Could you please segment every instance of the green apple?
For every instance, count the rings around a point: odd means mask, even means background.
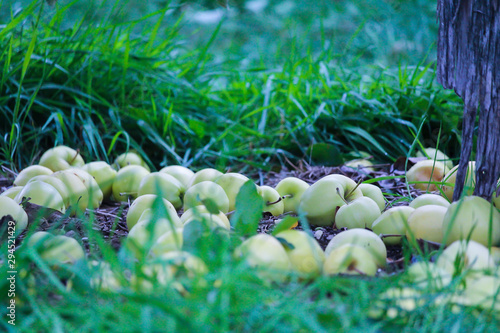
[[[357,183],[351,179],[343,175],[339,174],[332,174],[324,177],[321,179],[332,179],[337,181],[341,183],[343,187],[344,191],[344,195],[343,196],[346,201],[349,202],[363,196],[362,192],[359,188]]]
[[[452,276],[449,272],[444,269],[440,267],[435,263],[431,262],[420,261],[413,264],[409,267],[407,271],[407,275],[410,281],[418,285],[421,289],[425,289],[425,288],[434,290],[443,288],[450,284],[452,280]]]
[[[17,202],[10,198],[6,196],[0,196],[0,220],[6,216],[10,216],[12,218],[4,222],[7,224],[7,231],[12,231],[8,229],[15,226],[14,233],[16,237],[23,231],[26,229],[28,222],[28,218],[27,214],[21,206]],[[14,225],[11,225],[10,221],[14,221]]]
[[[150,171],[150,169],[146,162],[143,159],[139,154],[133,151],[128,151],[128,152],[121,154],[116,158],[114,164],[113,162],[113,166],[117,168],[115,169],[119,169],[132,165],[136,165],[140,166],[144,168],[148,171]]]
[[[360,197],[339,208],[335,218],[335,224],[337,228],[346,228],[350,229],[355,228],[371,228],[373,223],[381,214],[379,207],[375,201],[368,197]]]
[[[259,195],[264,199],[264,205],[263,212],[268,212],[274,216],[278,216],[284,213],[284,203],[279,193],[273,188],[269,186],[259,186],[258,191]]]
[[[226,193],[229,200],[229,211],[235,211],[235,205],[236,197],[241,187],[245,182],[249,180],[246,176],[236,173],[227,173],[215,178],[214,182],[222,187]]]
[[[294,177],[288,177],[283,179],[277,184],[275,188],[279,195],[283,197],[284,211],[285,212],[297,213],[300,202],[302,195],[310,186],[309,184],[302,180],[298,178]]]
[[[332,226],[335,221],[335,216],[338,208],[346,204],[343,198],[344,192],[344,187],[340,182],[334,179],[326,179],[324,178],[319,180],[308,188],[302,195],[299,207],[299,212],[303,212],[311,225],[322,226]]]
[[[141,218],[130,230],[127,236],[125,243],[126,248],[132,252],[136,258],[140,258],[148,254],[150,250],[159,238],[163,235],[175,229],[167,219],[163,218],[156,219],[154,218]]]
[[[71,167],[82,167],[85,163],[82,157],[79,152],[69,147],[65,146],[58,146],[48,150],[41,156],[40,160],[39,165],[44,166],[54,171],[58,171],[67,169]]]
[[[500,279],[498,275],[489,275],[479,274],[467,280],[465,287],[462,293],[454,296],[452,302],[462,305],[474,307],[490,311],[494,309],[497,313],[500,309]]]
[[[129,197],[133,198],[137,198],[138,194],[139,186],[141,182],[150,172],[145,168],[139,165],[130,165],[123,167],[118,171],[112,186],[112,195],[114,200],[118,202],[123,201],[127,201]]]
[[[443,184],[441,188],[443,190],[444,194],[450,201],[453,200],[453,195],[457,172],[458,170],[458,165],[448,171],[443,180]],[[475,162],[470,160],[466,173],[466,177],[464,185],[464,192],[463,190],[464,195],[472,195],[474,191],[476,178],[475,171]]]
[[[449,244],[457,240],[464,239],[471,239],[488,247],[490,236],[491,238],[491,245],[498,245],[500,242],[500,214],[496,208],[488,201],[478,196],[467,196],[458,201],[452,203],[448,208],[443,220],[443,230],[448,233],[446,243]]]
[[[362,247],[372,254],[378,267],[385,267],[387,259],[387,250],[385,245],[378,235],[371,231],[357,228],[341,232],[333,237],[330,241],[325,250],[325,255],[329,256],[332,251],[346,244],[353,244]]]
[[[355,169],[360,169],[366,171],[364,172],[369,171],[374,172],[373,163],[367,159],[355,159],[350,161],[349,161],[344,164],[346,166]]]
[[[470,241],[460,240],[461,241],[456,241],[449,245],[440,255],[437,260],[436,264],[440,267],[444,269],[452,275],[459,274],[465,269],[475,271],[493,268],[495,264],[493,258],[487,248],[481,244],[471,240]]]
[[[425,147],[424,152],[419,151],[418,153],[417,151],[416,157],[426,157],[432,160],[435,160],[440,162],[444,164],[449,169],[453,168],[453,161],[446,155],[441,151],[434,148],[426,148]]]
[[[407,171],[406,176],[408,183],[419,182],[426,182],[424,183],[415,183],[413,184],[415,188],[424,191],[436,191],[438,187],[438,183],[440,184],[448,170],[444,164],[440,162],[432,160],[426,160],[418,162],[414,165]]]
[[[276,280],[283,281],[292,267],[290,260],[282,244],[273,236],[266,234],[257,234],[247,239],[236,249],[234,254],[238,258],[244,259],[249,266],[258,270],[259,277],[265,280]]]
[[[199,216],[202,214],[210,214],[210,213],[207,208],[203,205],[198,205],[200,206],[195,206],[185,211],[180,218],[180,221],[184,224],[193,217],[195,216]],[[230,222],[227,216],[223,213],[219,211],[219,213],[217,214],[213,214],[215,215],[226,225],[228,230],[230,227]]]
[[[58,171],[51,175],[51,176],[56,178],[62,181],[68,189],[70,206],[75,208],[78,207],[81,211],[85,211],[88,206],[90,198],[88,189],[77,175],[71,172],[67,172],[65,170],[61,171]],[[76,214],[76,209],[72,212]]]
[[[211,168],[205,168],[195,173],[189,181],[187,188],[188,189],[192,186],[201,182],[206,181],[215,181],[219,176],[223,175],[223,173],[215,169]]]
[[[211,181],[203,181],[188,188],[184,196],[184,210],[188,210],[188,209],[199,205],[203,205],[203,200],[210,199],[217,205],[218,209],[224,213],[227,213],[229,210],[229,200],[227,195],[223,188],[219,185]]]
[[[355,275],[363,275],[374,276],[378,269],[376,261],[372,254],[364,248],[360,246],[352,244],[345,244],[332,250],[326,257],[323,268],[323,273],[326,275],[346,274]]]
[[[81,245],[73,238],[61,235],[55,236],[47,232],[36,232],[26,241],[26,246],[33,247],[39,253],[40,257],[51,265],[56,265],[73,263],[84,258],[85,254]]]
[[[409,206],[416,209],[423,206],[428,205],[439,205],[447,208],[450,204],[448,200],[437,194],[436,194],[427,193],[420,195],[410,202]]]
[[[154,172],[145,176],[142,180],[139,185],[138,191],[138,195],[141,196],[145,194],[155,194],[165,198],[166,199],[171,202],[176,209],[180,209],[182,205],[181,195],[182,185],[176,178],[168,174],[159,172]]]
[[[39,175],[41,176],[36,176],[30,179],[31,180],[27,183],[30,183],[34,181],[41,181],[53,186],[60,193],[62,198],[65,205],[65,207],[69,207],[71,203],[70,200],[70,194],[67,186],[58,178],[54,177],[51,175]]]
[[[140,219],[142,214],[147,210],[151,210],[152,214],[157,216],[166,218],[172,221],[173,224],[177,226],[182,226],[182,222],[181,222],[173,205],[167,200],[163,198],[153,194],[147,194],[138,197],[130,206],[126,216],[126,221],[128,229],[131,230],[133,227]]]
[[[114,292],[119,290],[122,286],[116,274],[112,271],[110,266],[108,262],[100,261],[93,260],[89,262],[89,268],[91,272],[91,276],[90,283],[91,287],[100,290],[105,291],[109,291]]]
[[[80,168],[92,175],[100,188],[103,194],[103,199],[109,200],[111,196],[112,192],[112,185],[115,179],[117,172],[107,163],[103,161],[95,161],[86,164]]]
[[[409,240],[423,239],[424,240],[438,243],[442,243],[444,234],[443,225],[445,215],[447,211],[447,208],[439,205],[424,205],[414,210],[408,217],[408,228],[406,232],[406,235]]]
[[[226,223],[227,217],[226,220],[222,219],[217,215],[208,213],[200,213],[198,214],[194,214],[189,218],[188,218],[184,224],[184,227],[188,225],[190,223],[194,221],[199,221],[211,229],[218,228],[230,229],[230,224]]]
[[[24,186],[13,186],[4,191],[5,192],[0,193],[0,196],[4,196],[8,197],[12,199],[16,199],[15,198],[19,192],[23,189]]]
[[[191,179],[194,175],[195,173],[191,170],[183,166],[177,165],[173,165],[162,168],[159,172],[160,172],[168,174],[174,177],[180,182],[182,186],[181,191],[182,194],[184,194],[188,187],[189,183]]]
[[[360,189],[363,195],[363,196],[371,198],[372,200],[376,202],[381,212],[385,209],[386,203],[385,198],[383,194],[381,189],[377,186],[370,184],[365,184],[361,183],[363,184],[359,184],[358,189]]]
[[[393,207],[383,212],[381,216],[375,220],[372,226],[373,232],[379,235],[398,235],[405,236],[408,222],[408,216],[416,209],[406,206],[396,206],[398,207]],[[386,245],[396,245],[401,243],[401,237],[384,237],[383,240]]]
[[[43,175],[50,175],[54,172],[52,170],[46,167],[39,165],[32,165],[20,171],[20,172],[16,177],[14,181],[14,185],[19,186],[23,186],[32,178],[36,176]]]
[[[292,265],[292,270],[305,278],[312,278],[321,275],[323,265],[325,258],[324,252],[318,243],[314,238],[304,231],[298,230],[286,230],[274,235],[279,240],[285,240],[286,242],[284,246],[285,250]]]
[[[78,168],[70,168],[63,171],[65,172],[75,174],[80,179],[87,189],[89,199],[87,205],[87,209],[94,209],[99,208],[102,203],[103,199],[103,194],[98,184],[92,175],[82,169]]]
[[[64,201],[58,190],[51,185],[44,182],[38,181],[34,181],[29,183],[24,186],[23,190],[17,195],[14,201],[20,204],[23,198],[30,198],[29,201],[31,203],[50,208],[64,213],[66,208],[64,204]]]
[[[150,255],[157,257],[167,252],[174,251],[179,251],[182,249],[183,241],[183,228],[177,228],[167,232],[158,238],[151,248]]]

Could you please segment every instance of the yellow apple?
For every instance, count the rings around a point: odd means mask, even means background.
[[[150,211],[153,216],[157,216],[161,218],[166,218],[170,220],[175,225],[180,227],[182,224],[173,205],[167,200],[163,198],[156,195],[150,194],[140,196],[131,204],[126,216],[126,221],[128,229],[131,230],[141,217],[146,210],[150,210]]]
[[[217,206],[219,210],[226,214],[229,210],[229,200],[227,195],[223,188],[219,185],[211,181],[203,181],[189,187],[184,196],[184,210],[188,210],[188,209],[199,205],[203,205],[203,201],[207,199],[211,199]]]
[[[403,236],[406,235],[407,223],[408,217],[415,209],[407,206],[397,206],[389,209],[382,213],[382,215],[373,222],[372,227],[373,232],[379,235],[399,235]],[[388,245],[396,245],[401,243],[401,237],[384,237],[383,242]]]
[[[335,224],[337,228],[346,228],[350,229],[355,228],[371,228],[373,223],[381,214],[379,207],[375,201],[368,197],[360,197],[339,208],[335,218]]]
[[[50,169],[46,167],[39,165],[31,165],[33,166],[29,166],[22,170],[20,172],[16,177],[14,181],[14,185],[19,186],[23,186],[32,178],[36,176],[43,175],[49,175],[53,173],[54,172]]]
[[[70,194],[68,188],[64,183],[63,181],[56,177],[53,177],[53,175],[39,175],[41,176],[36,176],[32,178],[27,182],[29,183],[35,181],[41,181],[48,184],[53,186],[60,193],[62,198],[65,205],[65,207],[69,207],[71,203],[70,200]]]
[[[442,191],[443,189],[444,194],[450,201],[453,200],[453,195],[457,172],[458,170],[458,165],[448,171],[443,179]],[[463,192],[466,195],[472,195],[475,188],[475,183],[476,179],[475,172],[475,162],[470,160],[466,173],[466,177]]]
[[[444,164],[449,169],[453,168],[453,161],[446,155],[441,151],[434,148],[425,148],[423,154],[421,151],[417,152],[416,157],[426,157],[432,160],[435,160]]]
[[[241,187],[245,182],[249,180],[248,177],[238,173],[227,173],[223,174],[215,179],[214,182],[219,185],[223,188],[229,200],[229,211],[235,211],[235,205],[236,197]]]
[[[425,161],[420,161],[410,168],[406,174],[407,181],[410,183],[417,182],[425,182],[423,183],[413,183],[414,187],[423,191],[436,191],[438,187],[437,183],[441,183],[445,175],[448,170],[444,164],[440,162],[432,160],[423,160]]]
[[[112,191],[113,199],[118,202],[123,201],[127,201],[129,197],[133,198],[137,198],[139,188],[141,181],[151,172],[139,165],[129,165],[121,168],[118,172],[113,183],[112,187]]]
[[[13,235],[17,237],[20,233],[26,229],[28,222],[28,217],[26,213],[22,207],[18,203],[12,199],[6,196],[0,196],[0,221],[4,216],[9,216],[12,218],[4,222],[7,224],[7,230],[10,234],[10,230],[14,230]],[[11,225],[10,221],[14,221],[15,225]]]
[[[66,170],[58,171],[51,175],[51,177],[54,177],[60,180],[64,183],[68,190],[70,206],[76,208],[78,207],[81,211],[85,211],[87,208],[90,200],[88,188],[84,184],[81,179],[75,174],[71,172],[66,172]],[[76,209],[72,212],[76,214]]]
[[[23,189],[24,186],[13,186],[4,191],[5,192],[0,193],[0,196],[4,196],[8,197],[12,199],[16,199],[15,198],[19,192]]]
[[[283,200],[280,200],[281,196],[275,189],[269,186],[259,186],[258,191],[259,195],[264,199],[264,205],[263,212],[268,212],[274,216],[278,216],[284,213],[284,204]]]
[[[487,248],[481,244],[471,240],[470,241],[460,240],[461,241],[456,241],[451,244],[441,253],[436,262],[438,266],[444,269],[452,275],[459,274],[465,269],[474,271],[488,269],[494,267],[495,264],[493,258]]]
[[[187,186],[187,189],[196,184],[205,181],[213,181],[223,174],[223,173],[215,169],[211,168],[205,168],[195,173],[191,178]]]
[[[185,211],[180,218],[180,221],[184,224],[193,217],[195,216],[199,216],[202,214],[210,214],[210,213],[206,207],[202,205],[200,205],[191,208]],[[219,211],[219,213],[217,214],[213,214],[215,215],[226,225],[228,230],[230,227],[230,222],[227,216],[223,213]]]
[[[42,206],[57,210],[64,213],[66,208],[64,204],[64,200],[58,191],[53,186],[43,182],[39,181],[34,181],[25,185],[23,189],[16,197],[14,201],[20,204],[23,198],[30,198],[28,202]]]
[[[168,174],[174,177],[180,182],[182,186],[181,189],[181,193],[184,194],[188,187],[189,183],[191,179],[194,175],[194,172],[187,168],[183,166],[177,165],[173,165],[162,168],[159,172],[160,172]]]
[[[119,169],[123,168],[130,165],[136,165],[140,166],[144,168],[148,171],[150,171],[150,169],[146,162],[143,159],[137,152],[133,151],[128,151],[128,152],[120,154],[115,160],[113,166]]]
[[[103,199],[109,200],[111,196],[112,192],[112,185],[117,174],[116,170],[112,168],[109,164],[103,161],[97,161],[88,163],[81,167],[85,171],[92,175],[100,188],[103,194]]]
[[[442,243],[444,234],[443,227],[444,217],[447,211],[447,208],[439,205],[425,205],[414,210],[408,217],[408,228],[406,232],[406,235],[409,240],[422,239],[428,241],[439,243]]]
[[[54,171],[58,171],[67,169],[71,167],[82,167],[85,163],[79,152],[69,147],[65,146],[58,146],[48,150],[41,156],[40,160],[39,165],[44,166]]]
[[[358,187],[361,191],[363,195],[363,196],[368,197],[377,203],[378,206],[381,212],[385,209],[386,201],[381,189],[377,186],[370,184],[365,184],[361,183]]]
[[[324,177],[321,179],[332,179],[338,181],[342,186],[344,191],[344,195],[343,196],[346,201],[349,202],[363,196],[363,194],[357,183],[351,179],[343,175],[339,174],[332,174]]]
[[[87,189],[89,199],[87,205],[87,209],[94,209],[98,208],[102,204],[103,198],[103,194],[98,184],[92,175],[82,169],[78,168],[69,168],[63,171],[67,173],[72,173],[78,176]]]
[[[179,251],[182,249],[183,241],[183,228],[177,228],[167,232],[158,238],[151,248],[150,253],[153,256],[160,256],[166,252],[175,251]]]
[[[154,172],[145,176],[142,180],[139,185],[138,192],[138,196],[141,196],[145,194],[155,194],[165,198],[166,199],[171,202],[176,209],[180,209],[182,205],[181,195],[182,185],[176,178],[168,174],[159,172]]]
[[[301,198],[304,192],[308,189],[310,185],[304,181],[298,178],[294,177],[288,177],[283,179],[277,184],[275,188],[279,195],[283,197],[284,212],[288,212],[297,213]]]
[[[410,202],[409,206],[416,209],[423,206],[428,205],[439,205],[445,207],[449,207],[450,203],[448,200],[437,194],[426,193],[417,197],[413,200]]]
[[[374,276],[378,270],[376,261],[372,254],[364,248],[360,246],[352,244],[345,244],[332,250],[326,257],[323,268],[324,275],[348,274],[351,275],[363,275]]]

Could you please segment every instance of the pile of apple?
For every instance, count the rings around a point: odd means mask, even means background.
[[[306,279],[322,275],[355,274],[374,276],[387,262],[387,245],[400,244],[405,236],[413,245],[419,239],[448,245],[436,261],[427,265],[426,271],[438,275],[447,281],[457,274],[456,261],[464,260],[461,270],[483,270],[494,266],[495,254],[500,252],[495,246],[500,244],[500,212],[488,201],[471,195],[450,204],[456,169],[440,151],[427,149],[424,153],[433,158],[416,163],[407,173],[407,180],[418,188],[429,191],[441,190],[443,195],[428,193],[415,198],[408,206],[386,207],[386,201],[380,188],[371,184],[358,184],[349,178],[338,174],[328,175],[310,185],[294,176],[281,180],[275,188],[253,184],[264,202],[263,211],[278,217],[283,214],[303,216],[310,225],[349,229],[333,237],[324,252],[311,234],[298,230],[284,230],[273,235],[257,234],[243,241],[234,252],[234,257],[257,270],[262,279],[279,281],[287,278],[291,272]],[[14,180],[14,186],[0,194],[0,218],[7,215],[16,222],[16,236],[26,228],[28,218],[20,204],[24,200],[71,215],[98,208],[104,201],[131,202],[125,219],[130,233],[123,244],[130,255],[151,262],[143,275],[155,277],[160,284],[169,281],[180,271],[193,275],[204,274],[209,270],[201,259],[183,250],[184,228],[196,220],[209,229],[231,230],[230,213],[235,210],[236,197],[240,189],[250,179],[238,173],[223,173],[212,168],[203,169],[195,173],[186,167],[172,165],[153,173],[137,153],[130,152],[119,155],[113,165],[100,161],[85,163],[78,152],[66,146],[59,146],[44,152],[38,165],[30,166],[20,172]],[[79,243],[70,237],[56,236],[46,232],[36,232],[22,245],[36,248],[44,259],[55,264],[74,262],[86,257]],[[120,283],[106,263],[92,262],[101,287],[112,289],[119,287]],[[474,163],[470,162],[467,189],[469,195],[473,192]],[[495,197],[493,201],[499,206],[499,200]],[[410,267],[410,272],[420,269]]]

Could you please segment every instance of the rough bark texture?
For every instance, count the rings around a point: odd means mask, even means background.
[[[476,116],[476,112],[479,108],[479,120],[476,156],[476,188],[474,194],[489,199],[496,187],[500,174],[500,103],[499,99],[500,79],[500,0],[438,0],[438,13],[439,27],[437,77],[439,82],[447,89],[453,89],[464,101],[465,107],[464,114],[461,153],[453,200],[457,200],[462,192],[468,163],[472,149],[472,142]]]

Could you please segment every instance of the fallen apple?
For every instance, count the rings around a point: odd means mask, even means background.
[[[299,207],[299,212],[303,212],[309,223],[309,224],[317,226],[332,226],[335,221],[335,216],[338,208],[346,204],[343,198],[344,192],[344,187],[340,182],[333,178],[328,179],[322,178],[308,188],[302,195]]]
[[[118,170],[127,166],[136,165],[140,166],[144,168],[148,171],[150,171],[150,169],[146,162],[143,159],[137,152],[133,151],[129,151],[124,153],[123,153],[118,156],[113,164],[114,167]]]
[[[411,265],[410,266],[407,271],[407,275],[410,281],[415,284],[421,289],[436,290],[442,289],[450,284],[452,280],[452,276],[449,272],[442,268],[437,265],[436,263],[423,261],[419,261]]]
[[[166,199],[171,202],[176,209],[180,209],[182,206],[181,194],[182,188],[182,184],[174,177],[168,174],[159,172],[154,172],[145,176],[142,180],[139,185],[138,192],[138,196],[141,196],[145,194],[155,194],[160,196]]]
[[[238,173],[227,173],[221,175],[214,180],[215,183],[221,186],[224,190],[229,200],[229,211],[235,211],[235,205],[236,197],[239,192],[240,188],[249,180],[248,177]]]
[[[426,160],[422,161],[419,161],[414,165],[407,171],[406,176],[408,183],[413,184],[415,188],[424,191],[436,191],[441,183],[445,175],[448,170],[444,164],[440,162],[432,160]]]
[[[448,171],[443,179],[443,184],[441,188],[448,200],[453,200],[453,195],[457,172],[458,170],[458,165]],[[464,185],[463,194],[469,196],[473,194],[475,187],[475,182],[476,178],[475,171],[475,162],[470,160],[466,173],[466,177]]]
[[[426,193],[417,197],[410,202],[409,206],[415,209],[427,205],[439,205],[445,207],[449,207],[450,203],[448,200],[437,194]]]
[[[364,248],[360,246],[352,244],[345,244],[332,250],[326,257],[323,268],[323,274],[328,275],[346,274],[353,275],[362,275],[375,276],[378,268],[377,267],[376,261],[372,254]]]
[[[166,252],[175,251],[179,251],[182,249],[183,241],[183,228],[177,228],[167,232],[158,238],[151,248],[150,255],[155,256],[160,256]]]
[[[414,210],[408,217],[408,228],[406,232],[406,235],[409,240],[413,242],[418,239],[439,243],[442,243],[444,234],[443,227],[444,217],[447,211],[447,208],[439,205],[425,205]]]
[[[14,181],[14,185],[17,186],[22,186],[26,185],[28,181],[32,178],[36,176],[43,175],[50,175],[54,172],[52,170],[44,166],[38,165],[33,165],[27,167],[19,172]]]
[[[381,212],[385,209],[386,203],[386,201],[381,189],[377,186],[370,184],[365,184],[361,183],[358,187],[361,191],[363,195],[363,196],[368,197],[377,203],[378,206]]]
[[[66,208],[64,204],[64,200],[58,191],[52,185],[39,181],[34,181],[25,185],[23,189],[16,197],[14,201],[20,204],[23,198],[29,198],[29,202],[35,204],[53,209],[64,213]]]
[[[215,181],[219,176],[223,175],[223,173],[215,169],[211,168],[207,168],[200,170],[193,175],[189,182],[187,186],[187,189],[194,185],[204,181]]]
[[[321,275],[323,265],[325,258],[324,252],[318,243],[314,238],[304,231],[298,230],[285,230],[275,235],[276,239],[281,240],[279,241],[285,240],[284,247],[292,266],[292,270],[304,278],[312,278]]]
[[[274,216],[278,216],[284,213],[284,203],[279,193],[273,188],[269,186],[258,186],[258,192],[260,196],[264,199],[264,204],[263,213],[268,212]]]
[[[183,166],[177,165],[173,165],[162,168],[159,172],[160,172],[168,174],[174,177],[180,182],[182,186],[181,189],[181,193],[184,194],[188,187],[189,183],[191,179],[194,175],[195,173],[189,169]]]
[[[486,246],[491,245],[496,245],[500,244],[500,214],[496,208],[488,201],[478,196],[466,196],[460,200],[452,203],[448,208],[443,220],[443,229],[447,234],[446,243],[449,244],[457,240],[464,239],[470,239],[480,243]]]
[[[175,229],[166,218],[141,218],[130,230],[125,241],[126,248],[137,258],[141,258],[147,255],[152,247],[161,236]]]
[[[424,157],[443,163],[449,169],[453,168],[453,161],[446,155],[441,151],[437,149],[428,147],[423,150],[423,152],[419,151],[418,153],[417,151],[416,157]]]
[[[10,198],[6,196],[0,196],[0,220],[7,216],[10,216],[10,219],[5,220],[6,228],[8,234],[11,234],[11,230],[16,238],[20,233],[26,229],[28,222],[28,218],[27,214],[21,206],[17,202]],[[13,226],[11,222],[15,222]]]
[[[189,210],[187,209],[200,205],[204,205],[203,200],[209,199],[213,201],[216,205],[218,209],[224,213],[227,213],[229,210],[229,200],[227,195],[223,188],[219,185],[211,181],[203,181],[188,188],[184,196],[184,210]]]
[[[387,259],[387,251],[386,246],[379,236],[369,230],[356,228],[341,232],[333,237],[330,241],[325,250],[325,255],[329,256],[332,251],[346,244],[353,244],[361,247],[365,249],[370,253],[371,253],[378,267],[385,267]]]
[[[191,208],[184,212],[180,218],[180,221],[184,224],[193,217],[195,216],[199,216],[202,214],[210,214],[210,213],[207,208],[203,205],[199,205]],[[226,225],[228,230],[230,227],[230,222],[227,216],[223,213],[219,211],[219,213],[217,214],[213,214],[215,215]]]
[[[84,184],[81,179],[75,174],[71,172],[66,172],[66,170],[58,171],[51,175],[51,177],[54,177],[60,180],[64,183],[68,190],[70,206],[74,208],[77,208],[82,211],[86,210],[90,201],[88,188]],[[72,214],[76,214],[76,209],[74,209]]]
[[[71,167],[82,167],[85,163],[82,157],[79,152],[69,147],[65,146],[58,146],[48,150],[42,154],[40,160],[39,165],[44,166],[54,171],[58,171],[67,169]]]
[[[366,159],[355,159],[347,162],[344,165],[351,168],[355,169],[359,169],[366,172],[372,172],[374,171],[373,164],[370,160]]]
[[[70,200],[70,195],[68,187],[65,185],[63,181],[58,178],[51,175],[39,175],[41,176],[36,176],[32,178],[27,182],[30,183],[34,181],[41,181],[48,184],[53,186],[60,194],[63,199],[63,200],[65,207],[69,207],[71,203]]]
[[[85,171],[89,173],[95,180],[103,193],[103,197],[105,200],[109,200],[111,196],[112,192],[112,186],[116,176],[117,172],[107,163],[103,161],[97,161],[88,163],[81,167]]]
[[[102,204],[103,198],[103,194],[98,184],[92,175],[82,169],[78,168],[69,168],[63,171],[67,173],[72,173],[79,177],[82,182],[85,186],[87,190],[88,194],[88,198],[87,207],[89,209],[94,209],[98,208]]]
[[[297,213],[301,198],[304,192],[308,189],[310,185],[304,181],[298,178],[294,177],[288,177],[283,179],[277,184],[275,188],[281,197],[283,197],[284,211],[285,212]]]
[[[396,245],[401,243],[402,239],[399,235],[403,236],[406,235],[406,231],[408,223],[408,217],[415,209],[407,206],[398,206],[390,208],[384,212],[382,214],[379,218],[373,222],[372,227],[373,232],[379,235],[388,236],[383,238],[383,242],[387,245]]]
[[[373,223],[381,214],[379,207],[375,201],[368,197],[362,197],[358,198],[339,208],[335,218],[335,224],[337,228],[345,228],[349,229],[356,228],[371,228]]]
[[[122,286],[119,279],[117,278],[117,274],[112,271],[110,266],[108,262],[100,261],[93,260],[89,262],[89,267],[92,276],[90,282],[91,287],[99,290],[106,291],[110,291],[115,292],[119,290]]]
[[[146,194],[138,197],[130,206],[126,216],[126,221],[128,229],[131,230],[141,217],[146,210],[150,210],[151,214],[160,218],[166,218],[171,221],[175,226],[181,227],[182,223],[180,220],[174,207],[169,201],[163,198],[153,194]]]
[[[468,270],[472,272],[493,268],[495,264],[493,258],[486,247],[481,244],[471,240],[467,241],[461,239],[460,241],[456,241],[449,245],[439,256],[436,262],[438,266],[444,269],[452,275],[460,274],[464,270]]]
[[[24,186],[14,186],[12,187],[11,187],[1,193],[0,192],[0,196],[4,196],[8,197],[12,199],[16,199],[15,198],[19,192],[23,189]]]
[[[352,201],[363,196],[363,194],[357,183],[348,177],[345,176],[340,174],[332,174],[324,177],[321,179],[332,179],[338,181],[342,185],[344,192],[344,196],[343,194],[344,199],[348,202]]]
[[[188,218],[184,224],[184,228],[185,227],[190,223],[194,221],[198,221],[210,229],[219,228],[221,228],[229,230],[230,228],[230,224],[226,222],[227,218],[225,219],[221,219],[218,215],[207,213],[201,213],[197,214],[193,214],[190,218]]]
[[[73,238],[61,235],[55,236],[47,232],[35,232],[26,242],[26,247],[33,247],[38,253],[42,259],[46,261],[51,265],[57,266],[63,264],[73,263],[84,258],[85,256],[82,246]]]
[[[129,197],[133,198],[137,198],[138,194],[139,186],[141,181],[151,172],[139,165],[129,165],[123,167],[118,171],[112,186],[112,196],[114,200],[118,202],[123,201],[127,201]]]

